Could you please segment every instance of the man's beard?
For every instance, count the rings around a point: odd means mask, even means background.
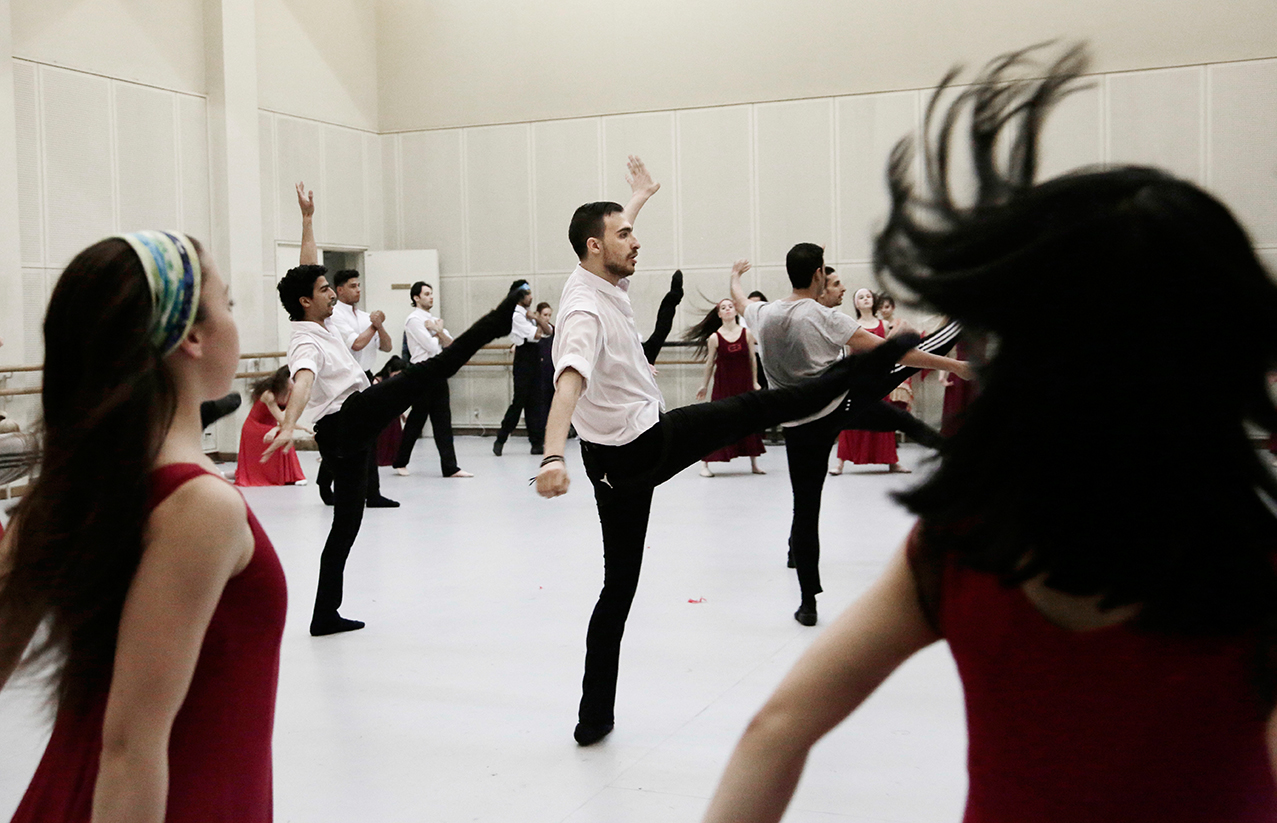
[[[608,258],[603,261],[604,267],[609,273],[620,278],[629,277],[633,272],[633,268],[628,257],[623,257],[618,260],[613,258]]]

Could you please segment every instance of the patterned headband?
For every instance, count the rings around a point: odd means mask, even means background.
[[[138,256],[146,273],[153,303],[151,340],[163,356],[171,353],[185,337],[193,324],[199,300],[202,276],[200,262],[192,241],[183,234],[148,230],[114,236],[129,243]]]

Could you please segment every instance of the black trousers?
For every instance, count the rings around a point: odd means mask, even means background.
[[[372,500],[380,497],[380,489],[379,468],[376,462],[375,450],[371,450],[368,463],[366,487],[366,500]],[[321,449],[321,459],[317,475],[316,484],[320,491],[321,497],[327,494],[330,495],[334,480],[333,466],[326,460],[322,459],[323,455]],[[366,370],[365,375],[371,383],[373,378],[372,373]]]
[[[513,308],[520,295],[512,292],[497,308],[482,317],[438,355],[421,363],[411,365],[398,375],[349,396],[338,411],[324,416],[315,423],[316,439],[323,461],[333,471],[334,489],[333,522],[320,559],[320,572],[312,620],[332,619],[342,602],[345,564],[360,529],[367,494],[368,466],[374,452],[375,442],[383,428],[406,409],[436,381],[454,375],[483,345],[510,332]]]
[[[788,467],[793,499],[793,512],[789,542],[789,555],[795,565],[803,599],[809,600],[822,591],[819,570],[819,517],[830,452],[841,430],[848,429],[875,431],[903,431],[912,439],[930,448],[937,448],[944,440],[937,431],[903,410],[882,401],[865,406],[850,400],[819,420],[784,429]],[[950,323],[921,342],[917,350],[944,355],[956,344],[960,330],[958,324]],[[874,391],[883,397],[919,369],[898,366],[881,378]]]
[[[393,464],[395,468],[406,467],[410,462],[413,450],[423,431],[426,421],[430,420],[443,476],[447,477],[459,471],[453,439],[449,388],[447,379],[437,379],[432,381],[419,397],[415,399],[405,425],[399,450]]]
[[[612,724],[621,638],[638,582],[653,489],[709,453],[769,427],[816,412],[851,385],[850,406],[877,402],[876,388],[882,377],[857,383],[858,370],[869,372],[878,367],[883,375],[904,351],[885,346],[877,364],[871,359],[853,358],[835,365],[824,374],[797,387],[750,392],[712,402],[683,407],[664,413],[656,424],[631,443],[619,446],[605,446],[582,441],[582,455],[586,472],[593,486],[600,520],[604,553],[604,584],[591,617],[586,640],[586,658],[579,718],[584,724],[601,725]]]
[[[504,442],[515,429],[521,416],[525,415],[529,440],[533,447],[544,446],[544,423],[539,421],[539,416],[535,414],[536,400],[534,396],[538,374],[540,369],[540,351],[535,341],[530,341],[515,347],[513,365],[513,399],[503,418],[497,435],[499,440]]]

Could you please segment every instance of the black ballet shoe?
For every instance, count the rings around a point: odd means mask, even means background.
[[[504,444],[506,439],[504,437],[498,436],[493,445],[493,451],[494,455],[500,457],[503,453]]]
[[[790,553],[787,558],[787,568],[794,569],[796,568],[796,563],[793,557],[792,553]]]
[[[323,503],[328,506],[334,506],[334,494],[331,486],[318,485],[319,494]]]
[[[379,496],[366,499],[366,508],[395,508],[400,507],[400,503],[383,496]]]
[[[577,743],[582,747],[590,746],[600,741],[612,732],[615,723],[608,723],[604,725],[598,725],[579,722],[576,726],[573,735]]]
[[[802,625],[810,627],[816,625],[817,621],[817,612],[814,600],[810,602],[804,600],[798,609],[794,614],[794,619]]]
[[[670,293],[676,295],[677,301],[680,301],[684,295],[683,286],[683,274],[680,268],[674,272],[671,279]]]
[[[540,445],[535,445],[531,447],[530,452],[531,455],[544,455],[544,446]]]
[[[242,402],[242,396],[237,392],[232,392],[218,399],[201,403],[201,427],[206,429],[214,423],[238,409]]]
[[[334,613],[331,617],[321,619],[313,617],[308,631],[313,636],[325,636],[357,630],[364,628],[366,624],[362,621],[347,619]]]

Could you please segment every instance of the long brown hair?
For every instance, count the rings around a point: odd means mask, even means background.
[[[38,477],[16,510],[10,571],[0,578],[0,617],[16,626],[43,622],[46,630],[22,663],[26,669],[49,659],[56,663],[49,679],[58,705],[80,708],[109,682],[123,604],[142,555],[144,526],[147,518],[150,471],[175,412],[176,392],[156,345],[151,342],[152,298],[142,263],[127,242],[113,237],[86,248],[67,266],[54,289],[44,322],[45,353],[42,396],[44,452]]]

